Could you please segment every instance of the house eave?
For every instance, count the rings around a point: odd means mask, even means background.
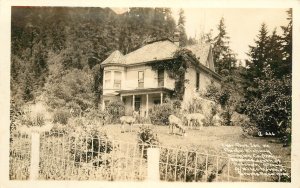
[[[176,58],[163,58],[165,59],[160,59],[148,61],[140,62],[133,63],[127,64],[115,63],[111,63],[101,64],[100,66],[104,67],[111,66],[115,66],[130,67],[144,65],[153,63],[157,62],[162,61],[174,60]]]
[[[139,94],[143,94],[160,93],[172,93],[173,91],[173,90],[163,87],[159,87],[155,88],[140,88],[129,90],[123,90],[115,91],[121,95],[128,95]]]

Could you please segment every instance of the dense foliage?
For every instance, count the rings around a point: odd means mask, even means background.
[[[178,50],[173,54],[173,59],[169,60],[165,60],[164,62],[158,61],[153,63],[153,62],[149,63],[148,65],[152,67],[153,70],[166,70],[167,73],[169,77],[175,80],[175,86],[174,90],[173,97],[178,100],[182,100],[184,95],[185,89],[185,85],[188,81],[189,80],[185,79],[185,74],[187,70],[191,65],[191,61],[198,63],[199,63],[197,59],[193,53],[189,50],[184,48],[182,48]]]
[[[166,100],[165,103],[164,103],[160,105],[154,105],[153,108],[149,109],[149,116],[151,120],[151,123],[155,125],[168,125],[169,122],[168,117],[172,114],[178,116],[180,112],[180,108],[182,106],[179,104],[180,102],[176,100]]]
[[[150,148],[154,147],[158,147],[160,143],[159,142],[157,135],[152,128],[148,127],[141,127],[139,131],[138,132],[137,137],[140,151],[143,153],[143,157],[147,159],[147,149]]]
[[[158,40],[164,38],[172,38],[176,25],[169,8],[131,8],[126,12],[122,14],[117,14],[109,8],[78,8],[56,7],[13,7],[11,26],[12,31],[11,40],[12,44],[11,55],[11,98],[18,107],[30,102],[45,101],[48,106],[53,109],[67,108],[72,111],[75,116],[82,115],[87,109],[98,108],[102,97],[102,81],[103,71],[99,64],[114,50],[118,50],[125,54],[130,52],[154,40]]]
[[[291,139],[291,103],[292,85],[291,80],[292,74],[291,70],[292,62],[291,56],[292,52],[291,43],[292,45],[292,18],[291,9],[287,11],[288,13],[288,18],[289,22],[287,27],[282,26],[283,32],[282,36],[277,35],[276,30],[273,31],[271,35],[268,35],[267,25],[262,24],[254,46],[250,46],[248,68],[245,77],[247,81],[246,88],[244,112],[248,115],[254,123],[257,129],[264,135],[269,132],[273,133],[277,136],[283,139],[286,144],[290,144]]]
[[[121,101],[113,101],[109,103],[105,108],[105,110],[110,117],[111,122],[109,123],[119,123],[120,119],[120,117],[125,115],[125,107],[123,102]]]
[[[255,122],[258,129],[264,133],[261,134],[265,135],[265,132],[273,132],[279,136],[290,136],[291,132],[291,120],[292,116],[291,107],[291,96],[292,92],[291,77],[289,76],[285,76],[280,79],[276,79],[271,69],[267,67],[263,72],[267,79],[256,78],[255,81],[258,86],[255,92],[256,97],[250,102],[248,104],[246,108],[246,112],[253,121]]]

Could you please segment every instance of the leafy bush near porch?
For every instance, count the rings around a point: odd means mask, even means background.
[[[182,105],[179,105],[180,101],[176,100],[175,101],[169,100],[168,99],[165,101],[167,102],[160,105],[154,105],[154,107],[150,109],[149,110],[149,116],[151,120],[152,124],[159,125],[167,125],[168,123],[168,117],[172,114],[176,116],[178,116],[180,113],[180,106]]]
[[[120,121],[120,117],[125,115],[125,106],[123,102],[119,101],[114,101],[110,102],[105,108],[105,110],[110,116],[110,123],[119,123]]]

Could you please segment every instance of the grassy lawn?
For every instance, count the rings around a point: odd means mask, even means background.
[[[207,151],[211,154],[222,151],[222,144],[247,143],[260,144],[268,144],[272,153],[277,156],[281,158],[285,161],[290,161],[291,147],[282,147],[282,144],[278,142],[275,138],[269,137],[248,137],[244,136],[241,128],[236,126],[205,127],[200,130],[187,130],[187,135],[184,137],[176,134],[172,135],[168,133],[168,126],[152,126],[156,133],[160,142],[163,146],[172,147],[179,147],[183,149],[196,150],[201,152],[205,152]],[[121,133],[120,125],[105,125],[104,128],[112,139],[120,140],[133,143],[137,141],[137,133],[139,129],[138,126],[133,126],[133,131],[129,132]]]

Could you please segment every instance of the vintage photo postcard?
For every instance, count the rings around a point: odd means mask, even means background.
[[[32,3],[3,1],[1,11],[6,18],[1,23],[7,46],[0,50],[5,54],[1,63],[1,109],[1,146],[1,167],[1,187],[41,186],[46,185],[73,186],[146,186],[154,183],[158,186],[206,186],[235,185],[251,186],[267,183],[275,187],[280,186],[296,187],[299,182],[299,134],[297,105],[299,101],[299,88],[296,82],[299,70],[296,59],[299,51],[299,25],[296,20],[299,15],[299,1],[292,1],[284,6],[280,0],[271,7],[266,1],[261,6],[253,3],[248,6],[241,4],[222,5],[193,2],[184,6],[183,2],[160,4],[134,4],[84,3]]]

